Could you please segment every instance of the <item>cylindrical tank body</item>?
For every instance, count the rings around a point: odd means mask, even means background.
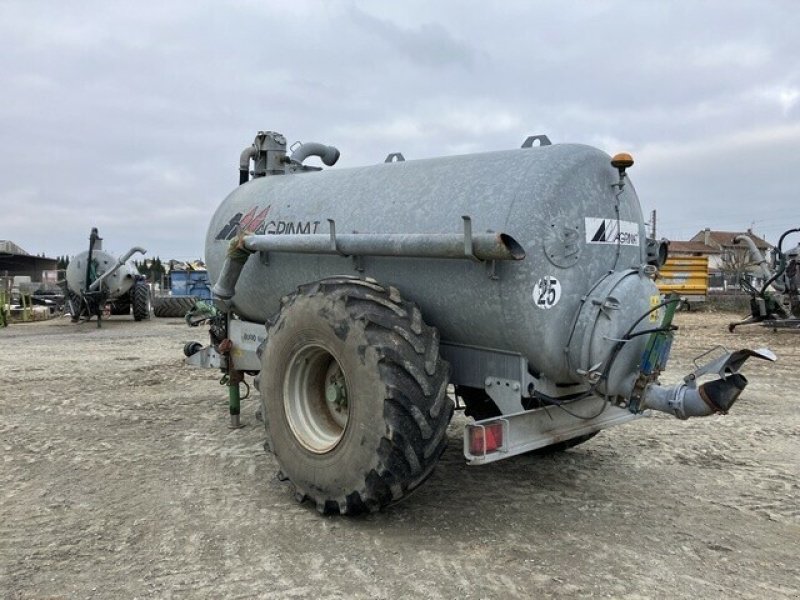
[[[225,199],[212,218],[206,240],[206,260],[212,282],[218,278],[230,241],[240,229],[268,235],[329,233],[328,219],[335,220],[337,233],[460,233],[463,214],[472,217],[473,232],[506,232],[525,248],[525,260],[497,263],[493,279],[488,265],[468,260],[365,257],[363,275],[392,286],[419,305],[426,321],[440,329],[442,339],[452,342],[516,352],[526,357],[534,371],[556,383],[582,382],[581,374],[611,344],[606,338],[622,335],[637,318],[648,310],[658,290],[641,269],[646,260],[645,230],[638,198],[628,179],[620,190],[620,177],[606,153],[585,145],[562,144],[516,150],[392,163],[365,167],[257,178],[237,188]],[[298,285],[336,275],[358,275],[351,259],[345,257],[271,253],[266,264],[255,255],[249,259],[238,282],[234,299],[237,312],[250,321],[265,321],[279,310],[281,297],[295,290]],[[637,361],[645,335],[626,346],[627,364]]]
[[[104,280],[103,284],[108,291],[110,300],[116,299],[128,292],[135,282],[135,276],[138,271],[130,260],[122,266]],[[71,258],[66,273],[66,279],[68,287],[74,294],[80,294],[85,291],[87,269],[88,251],[84,251]],[[95,263],[95,278],[98,278],[117,265],[118,259],[102,250],[95,249],[92,253],[92,259]]]

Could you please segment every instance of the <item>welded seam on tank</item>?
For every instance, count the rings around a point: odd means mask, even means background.
[[[577,161],[572,154],[567,157],[561,157],[558,163],[563,165],[569,158],[571,162],[568,168],[563,169],[558,180],[553,182],[553,188],[558,189],[561,185],[563,188],[563,181],[574,168]],[[574,332],[581,309],[585,300],[581,300],[576,311],[574,320],[565,352],[566,356],[566,364],[568,371],[572,372],[572,367],[570,363],[568,348],[573,336]],[[520,186],[522,186],[529,180],[530,172],[536,169],[539,165],[533,161],[531,161]],[[519,189],[507,215],[506,230],[508,230],[508,224],[513,213],[513,207],[521,193]],[[587,297],[610,273],[606,273],[583,297]],[[587,160],[587,156],[582,156],[582,160]],[[557,144],[553,150],[558,151]],[[503,306],[503,313],[505,316],[505,311]],[[510,324],[506,323],[507,327]]]
[[[523,188],[530,179],[530,175],[536,166],[535,161],[528,159],[529,164],[514,192],[503,225],[503,231],[509,231],[509,226],[515,205],[522,194]],[[500,311],[500,316],[503,324],[506,331],[514,331],[516,330],[506,309],[505,295],[502,286],[497,286],[497,294]],[[523,263],[519,268],[529,268]],[[530,253],[523,247],[527,255]],[[525,356],[526,362],[530,358]]]

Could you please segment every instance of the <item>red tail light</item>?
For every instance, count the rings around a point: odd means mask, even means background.
[[[489,424],[477,425],[468,425],[469,431],[469,451],[472,456],[480,456],[498,451],[503,448],[503,426],[502,422],[494,422]]]

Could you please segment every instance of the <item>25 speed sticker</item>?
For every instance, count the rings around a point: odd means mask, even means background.
[[[538,280],[534,287],[532,296],[535,304],[538,308],[549,309],[556,305],[559,301],[561,296],[561,284],[555,277],[549,276],[545,276]]]

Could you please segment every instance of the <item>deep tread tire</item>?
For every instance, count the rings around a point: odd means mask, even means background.
[[[153,302],[153,313],[156,317],[163,318],[183,318],[186,314],[194,305],[198,299],[193,296],[164,296],[162,297],[156,297]]]
[[[131,292],[134,321],[139,321],[149,319],[151,306],[150,293],[149,287],[144,283],[136,283]]]
[[[336,277],[300,287],[297,292],[283,299],[280,313],[267,327],[267,338],[262,350],[262,367],[259,386],[264,403],[264,419],[270,446],[285,477],[290,480],[297,500],[311,499],[320,512],[350,514],[377,510],[405,497],[429,477],[447,443],[446,430],[453,413],[453,404],[446,394],[450,366],[439,357],[439,331],[425,324],[416,304],[402,300],[398,291],[369,281]],[[332,448],[316,453],[309,450],[292,430],[285,408],[293,388],[287,383],[293,358],[308,347],[320,348],[336,359],[346,380],[349,415],[341,438]]]

